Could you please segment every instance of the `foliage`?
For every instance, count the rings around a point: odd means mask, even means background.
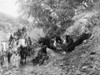
[[[37,26],[40,27],[41,27],[45,30],[51,29],[50,30],[50,31],[46,31],[46,33],[49,33],[50,32],[50,35],[54,35],[52,34],[56,32],[58,33],[57,31],[63,30],[63,28],[65,28],[69,26],[70,26],[67,21],[67,20],[71,20],[75,14],[75,9],[77,9],[77,7],[82,5],[86,8],[91,7],[93,3],[93,0],[18,0],[19,6],[20,4],[21,9],[20,9],[23,16],[28,18],[33,17],[34,17],[34,18],[37,22]],[[71,23],[72,25],[72,22]]]

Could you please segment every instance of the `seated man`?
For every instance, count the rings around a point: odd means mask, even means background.
[[[79,38],[77,41],[73,42],[72,38],[71,40],[70,38],[70,44],[68,44],[67,49],[68,52],[73,51],[75,47],[83,43],[83,41],[90,38],[91,34],[89,33],[83,33]]]
[[[66,42],[64,46],[63,45],[63,50],[67,51],[65,52],[70,52],[71,51],[75,48],[73,39],[68,35],[66,35]]]
[[[42,46],[46,45],[48,47],[50,45],[50,41],[52,41],[47,37],[41,37],[38,42],[40,44],[42,44]]]
[[[57,49],[61,49],[61,44],[62,46],[63,42],[62,38],[58,35],[54,38],[54,48],[55,46],[57,51],[59,50]]]
[[[60,36],[56,36],[56,38],[55,38],[57,43],[62,44],[63,42]]]
[[[70,44],[74,43],[73,39],[68,35],[66,35],[66,43]]]
[[[91,33],[82,33],[84,34],[80,35],[79,39],[75,42],[75,46],[77,46],[83,43],[83,41],[90,38],[91,37]]]

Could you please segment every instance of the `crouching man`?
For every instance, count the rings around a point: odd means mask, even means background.
[[[38,57],[39,65],[45,64],[43,63],[47,60],[48,60],[47,50],[46,52],[47,48],[47,46],[45,44],[41,49],[38,54]]]

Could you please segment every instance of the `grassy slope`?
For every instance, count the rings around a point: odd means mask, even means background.
[[[76,21],[73,26],[77,27],[76,28],[71,34],[76,30],[77,30],[78,26],[83,26],[85,24],[86,27],[88,24],[91,25],[92,34],[92,38],[85,42],[81,45],[77,47],[76,47],[74,51],[65,55],[55,54],[57,53],[52,54],[53,56],[54,57],[50,56],[50,59],[49,64],[41,66],[33,66],[32,64],[28,65],[23,68],[22,69],[22,70],[17,72],[16,74],[19,75],[28,75],[26,74],[31,75],[100,75],[99,71],[100,69],[100,50],[99,52],[100,45],[99,47],[100,43],[100,38],[99,40],[100,32],[100,27],[99,25],[100,23],[96,22],[100,20],[100,17],[98,13],[93,13],[94,11],[90,12],[89,12],[83,16],[84,17],[78,18],[80,19]],[[85,17],[91,17],[89,18],[85,18],[84,24],[80,24],[84,18]],[[93,51],[97,52],[95,53],[97,54],[91,55],[89,54]],[[95,23],[97,24],[95,26],[94,22]],[[91,15],[92,12],[93,14]],[[91,22],[94,21],[93,23]],[[7,74],[9,75],[9,73]],[[78,25],[79,24],[81,25]]]
[[[29,65],[31,66],[26,66],[23,70],[23,74],[28,75],[26,74],[34,75],[32,74],[37,75],[80,75],[78,74],[83,75],[98,75],[100,74],[98,70],[100,70],[99,68],[100,64],[99,66],[99,59],[100,61],[99,56],[100,55],[98,50],[98,53],[97,51],[100,46],[99,45],[99,41],[100,39],[98,38],[100,33],[99,32],[100,29],[98,24],[95,26],[91,23],[93,27],[93,34],[94,38],[92,38],[89,40],[85,42],[81,45],[77,47],[76,48],[74,51],[65,55],[61,55],[54,53],[54,57],[51,57],[49,63],[49,64],[42,66],[35,66]],[[81,17],[78,21],[77,20],[73,26],[77,26],[76,29],[77,31],[78,24],[76,24],[83,20],[84,17],[88,17],[88,15],[90,15],[89,18],[90,16],[89,20],[93,17],[94,18],[92,19],[96,19],[99,21],[100,19],[97,19],[98,18],[96,17],[95,18],[92,16],[99,16],[98,15],[98,13],[95,14],[95,13],[91,15],[91,13],[94,13],[92,12],[85,14],[85,16]],[[92,51],[96,51],[97,53],[97,54],[90,56],[90,54]],[[89,21],[85,21],[86,22],[85,25],[89,25],[88,24]],[[87,18],[86,20],[88,20]],[[97,34],[98,32],[98,36]]]
[[[20,71],[16,72],[17,73],[11,72],[14,73],[16,75],[100,75],[99,70],[100,72],[100,22],[99,24],[100,19],[100,15],[97,10],[89,12],[88,12],[80,14],[80,15],[75,17],[76,21],[75,21],[74,25],[67,29],[66,32],[70,34],[77,35],[76,37],[81,34],[84,30],[84,26],[89,26],[87,25],[91,26],[89,30],[87,27],[87,30],[92,31],[92,36],[90,40],[89,38],[89,40],[85,42],[81,45],[77,47],[76,47],[74,51],[65,55],[61,55],[54,53],[54,57],[51,57],[48,65],[40,66],[32,66],[32,64],[30,65],[25,66],[24,68],[20,69]],[[97,53],[93,55],[90,55],[91,51],[92,53],[93,51]],[[5,75],[10,75],[10,70],[9,73]],[[79,30],[78,32],[75,30]],[[82,27],[83,25],[83,29]]]
[[[85,26],[89,25],[92,27],[90,27],[91,29],[90,30],[92,31],[92,35],[91,39],[85,42],[81,45],[77,47],[74,51],[66,56],[68,58],[64,60],[67,62],[65,62],[66,68],[65,70],[67,74],[68,75],[79,75],[77,74],[82,75],[100,75],[99,70],[100,70],[99,65],[100,67],[99,63],[100,64],[99,60],[100,62],[100,56],[99,52],[100,53],[99,49],[100,41],[99,36],[100,38],[100,21],[99,23],[100,18],[100,14],[98,13],[99,12],[94,10],[93,12],[89,12],[82,17],[73,24],[75,25],[71,27],[71,30],[70,28],[68,29],[69,33],[69,34],[73,34],[76,35],[74,34],[78,35],[76,34],[80,35],[83,30],[83,27],[81,30],[81,27],[85,25]],[[89,54],[92,52],[96,52],[96,54],[92,55]],[[77,29],[78,31],[78,27],[80,26],[79,31],[79,33],[76,32]],[[87,20],[86,18],[87,16]],[[95,12],[97,13],[94,13]],[[72,31],[69,31],[70,30]]]
[[[100,41],[99,42],[100,38],[99,40],[100,29],[99,25],[96,21],[99,21],[100,19],[99,17],[98,19],[96,18],[100,15],[96,12],[95,14],[94,11],[90,12],[89,12],[82,17],[77,21],[75,23],[73,26],[76,26],[76,30],[75,28],[73,32],[75,32],[75,29],[76,31],[79,25],[77,25],[81,22],[83,23],[80,25],[84,26],[83,25],[87,26],[88,24],[91,25],[92,30],[91,28],[92,32],[93,30],[92,35],[94,37],[89,40],[85,42],[81,45],[77,47],[76,48],[73,52],[69,53],[64,56],[62,55],[62,56],[58,54],[53,57],[54,58],[54,62],[52,58],[51,63],[47,64],[49,65],[39,67],[39,66],[37,67],[36,65],[35,69],[33,66],[32,72],[31,70],[30,75],[33,74],[42,75],[40,74],[45,75],[80,75],[78,74],[83,75],[98,75],[100,74],[98,70],[100,70],[99,67],[100,66],[99,63],[100,58],[99,57],[100,53],[99,55],[99,50],[98,50],[100,46],[99,47]],[[91,55],[89,54],[93,51],[97,52],[97,54],[93,55]],[[91,20],[96,22],[92,23],[91,24],[89,23],[90,21]],[[85,19],[83,22],[84,17]],[[96,25],[93,24],[96,23]],[[81,31],[83,31],[82,29]],[[75,34],[77,34],[76,32]],[[64,57],[64,60],[63,58]]]

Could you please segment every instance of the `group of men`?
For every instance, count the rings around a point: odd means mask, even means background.
[[[41,44],[41,49],[38,54],[39,56],[38,55],[37,59],[40,55],[42,59],[42,65],[45,59],[46,61],[48,57],[47,50],[47,48],[49,48],[54,51],[60,53],[60,52],[67,53],[73,51],[75,48],[76,47],[81,44],[84,42],[82,41],[89,39],[91,37],[91,33],[84,33],[86,32],[82,33],[76,41],[73,40],[73,37],[72,39],[70,35],[65,35],[65,39],[62,39],[61,36],[58,35],[53,38],[52,39],[46,36],[47,37],[41,38],[39,39],[38,43]]]
[[[16,50],[14,51],[17,52],[18,56],[19,54],[20,60],[20,64],[24,64],[24,61],[26,64],[26,57],[29,56],[30,56],[32,49],[31,44],[32,46],[32,43],[31,38],[27,35],[26,30],[26,29],[24,26],[21,30],[20,28],[15,34],[14,32],[15,39],[13,36],[14,40],[11,41],[8,41],[11,43],[9,45],[12,47],[14,47],[14,44],[15,43],[16,46],[15,47]],[[15,42],[13,43],[12,41],[13,41]]]
[[[49,57],[47,53],[47,48],[49,48],[55,52],[59,52],[57,53],[63,52],[67,53],[73,51],[75,48],[76,47],[81,44],[82,44],[83,41],[89,39],[91,35],[91,33],[82,33],[76,41],[74,41],[72,37],[69,35],[65,35],[65,39],[61,39],[63,38],[59,35],[54,36],[56,37],[51,38],[47,36],[43,37],[41,37],[38,41],[38,43],[41,49],[39,50],[38,54],[35,58],[34,57],[32,61],[33,63],[36,62],[41,65],[42,63],[43,65],[46,59],[47,61]],[[25,34],[26,32],[26,28],[24,27],[21,29],[20,29],[12,35],[10,36],[8,44],[9,47],[7,48],[10,49],[6,51],[6,55],[8,63],[9,64],[11,64],[12,63],[11,59],[12,59],[16,60],[13,63],[13,65],[16,65],[18,68],[18,66],[23,64],[27,62],[26,61],[27,56],[31,56],[32,51],[34,50],[32,46],[33,46],[32,43],[31,38]],[[5,60],[3,58],[4,55],[0,55],[0,64],[3,65],[3,61],[2,63],[1,60]]]
[[[25,57],[27,52],[27,55],[29,55],[29,51],[28,53],[27,48],[30,52],[30,48],[29,44],[30,46],[32,42],[31,41],[30,36],[29,38],[26,34],[26,28],[24,27],[21,29],[17,29],[19,30],[10,35],[10,37],[8,41],[9,42],[3,42],[6,43],[2,45],[4,45],[1,50],[0,53],[0,66],[4,67],[5,64],[7,68],[8,67],[12,65],[12,66],[16,66],[17,67],[21,64],[21,60],[22,60],[24,55]],[[24,49],[25,50],[22,49],[23,47]],[[6,44],[8,45],[5,45]],[[6,47],[7,46],[9,47]]]

